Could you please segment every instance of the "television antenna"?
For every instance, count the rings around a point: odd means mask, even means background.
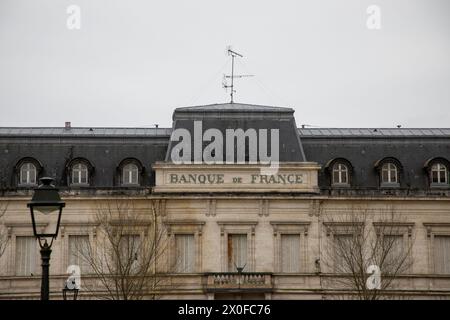
[[[230,88],[230,96],[231,100],[230,103],[234,103],[234,93],[236,92],[234,89],[234,79],[237,78],[252,77],[255,75],[235,75],[234,72],[234,59],[237,57],[244,58],[242,57],[244,56],[237,52],[232,50],[231,46],[226,47],[226,53],[232,58],[231,71],[231,75],[226,75],[224,74],[222,83],[223,87],[223,88],[227,89]],[[227,79],[231,79],[231,84],[229,85],[228,86]]]

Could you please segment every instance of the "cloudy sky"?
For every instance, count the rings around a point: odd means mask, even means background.
[[[230,60],[224,51],[228,44],[245,56],[236,63],[237,73],[252,74],[256,77],[236,80],[236,102],[293,107],[297,123],[325,127],[392,127],[400,124],[404,127],[450,127],[450,1],[446,0],[276,0],[221,0],[167,0],[163,1],[133,0],[0,0],[0,126],[63,126],[65,121],[71,121],[73,126],[112,126],[151,127],[156,123],[165,127],[171,126],[171,115],[175,107],[227,102],[230,98],[222,86],[222,76],[230,70]],[[81,29],[67,29],[67,8],[75,4],[81,9]],[[372,30],[367,27],[369,5],[377,5],[381,10],[381,30]]]

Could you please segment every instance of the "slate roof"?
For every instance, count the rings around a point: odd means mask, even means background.
[[[299,128],[298,130],[301,137],[316,137],[320,138],[335,137],[348,137],[350,138],[367,137],[373,138],[376,137],[450,137],[450,128]]]
[[[173,128],[138,128],[74,127],[68,129],[61,127],[0,127],[0,188],[15,188],[17,184],[17,172],[13,169],[22,158],[31,157],[42,163],[43,170],[40,174],[54,177],[59,186],[67,185],[66,165],[74,158],[85,158],[94,166],[93,187],[105,188],[117,186],[118,164],[126,158],[136,158],[145,169],[142,175],[142,186],[152,186],[154,182],[154,174],[151,167],[154,162],[166,160],[171,148],[169,141],[170,134],[174,128],[185,128],[192,132],[193,128],[193,120],[202,120],[204,131],[210,128],[217,128],[223,132],[228,128],[257,129],[279,128],[280,132],[280,161],[317,161],[323,168],[319,174],[319,186],[323,189],[330,188],[330,176],[325,167],[332,160],[338,158],[346,159],[353,168],[351,183],[353,189],[364,189],[379,190],[379,177],[374,166],[377,161],[387,157],[396,158],[401,165],[400,187],[409,190],[417,189],[424,190],[430,187],[424,166],[430,158],[439,157],[450,160],[450,128],[297,128],[293,114],[293,109],[287,108],[235,103],[225,103],[181,108],[175,109],[173,117]]]
[[[224,103],[220,104],[214,104],[198,106],[186,107],[181,107],[176,109],[177,112],[217,112],[221,111],[234,112],[285,112],[292,113],[294,109],[290,108],[282,107],[267,106],[250,104],[236,103]]]
[[[124,128],[102,127],[72,127],[69,129],[62,127],[0,127],[0,137],[5,136],[38,136],[42,137],[49,136],[68,137],[72,136],[77,137],[120,137],[124,136],[129,137],[157,137],[170,136],[172,129],[170,128]]]

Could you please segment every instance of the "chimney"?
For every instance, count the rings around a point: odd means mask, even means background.
[[[71,128],[71,122],[65,122],[65,128],[66,130],[70,130]]]

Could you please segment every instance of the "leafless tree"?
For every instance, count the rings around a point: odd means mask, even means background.
[[[1,203],[0,201],[0,258],[1,258],[6,249],[8,241],[7,231],[5,227],[3,222],[8,206],[8,202],[6,202],[2,201]]]
[[[158,290],[165,285],[171,268],[164,265],[167,243],[162,218],[158,213],[153,201],[148,202],[149,208],[135,207],[133,200],[112,200],[99,203],[94,223],[97,227],[97,240],[77,243],[77,253],[92,276],[83,276],[82,288],[97,297],[116,300],[137,300],[145,298],[158,298]]]
[[[413,223],[407,222],[405,218],[390,209],[372,213],[367,209],[353,208],[343,214],[328,215],[324,219],[324,223],[326,235],[323,249],[322,264],[326,269],[327,273],[322,275],[328,290],[337,293],[331,296],[336,297],[366,300],[375,300],[387,298],[391,299],[400,297],[395,290],[398,280],[409,271],[413,263],[412,250],[414,239],[412,232]]]

